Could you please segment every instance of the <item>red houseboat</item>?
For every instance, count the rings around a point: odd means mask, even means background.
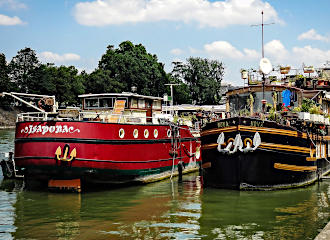
[[[50,185],[57,181],[77,179],[83,183],[108,183],[113,184],[133,182],[140,182],[144,183],[158,180],[178,174],[178,170],[184,173],[198,169],[200,158],[200,144],[197,138],[193,136],[188,126],[175,124],[171,121],[172,115],[162,113],[162,98],[140,95],[133,93],[124,93],[114,94],[109,93],[105,94],[92,94],[80,95],[82,102],[82,110],[75,108],[48,112],[28,113],[21,113],[17,118],[14,156],[16,167],[24,172],[25,179],[46,182]],[[39,107],[50,106],[50,109],[55,108],[53,99],[44,99]]]

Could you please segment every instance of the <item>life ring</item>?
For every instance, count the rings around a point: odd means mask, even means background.
[[[45,106],[46,106],[44,99],[40,99],[38,102],[38,107],[43,110],[45,110]]]
[[[229,138],[227,141],[227,144],[231,143],[229,142],[234,142],[234,139],[233,138]]]
[[[244,141],[244,145],[246,148],[248,141],[250,144],[251,147],[253,145],[253,141],[249,138],[245,138]]]

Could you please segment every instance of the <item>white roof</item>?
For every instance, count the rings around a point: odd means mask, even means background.
[[[163,98],[161,97],[155,97],[151,96],[141,95],[134,93],[128,92],[124,92],[122,93],[109,93],[91,94],[86,94],[78,95],[79,98],[92,98],[109,97],[131,97],[142,98],[156,100],[163,100]]]
[[[163,106],[163,110],[167,110],[186,111],[202,111],[202,110],[206,111],[221,112],[225,112],[226,110],[226,105],[197,105],[184,104],[180,105],[168,106]]]

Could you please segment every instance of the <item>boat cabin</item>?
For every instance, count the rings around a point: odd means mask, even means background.
[[[141,95],[134,93],[126,92],[121,93],[113,93],[91,94],[86,94],[77,96],[82,100],[82,106],[83,120],[91,120],[108,122],[125,123],[142,123],[140,124],[149,123],[158,123],[158,118],[156,117],[162,115],[162,102],[163,98]]]

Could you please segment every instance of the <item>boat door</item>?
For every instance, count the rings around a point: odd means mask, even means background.
[[[146,100],[145,106],[147,111],[146,113],[147,121],[148,122],[152,122],[152,100]]]

